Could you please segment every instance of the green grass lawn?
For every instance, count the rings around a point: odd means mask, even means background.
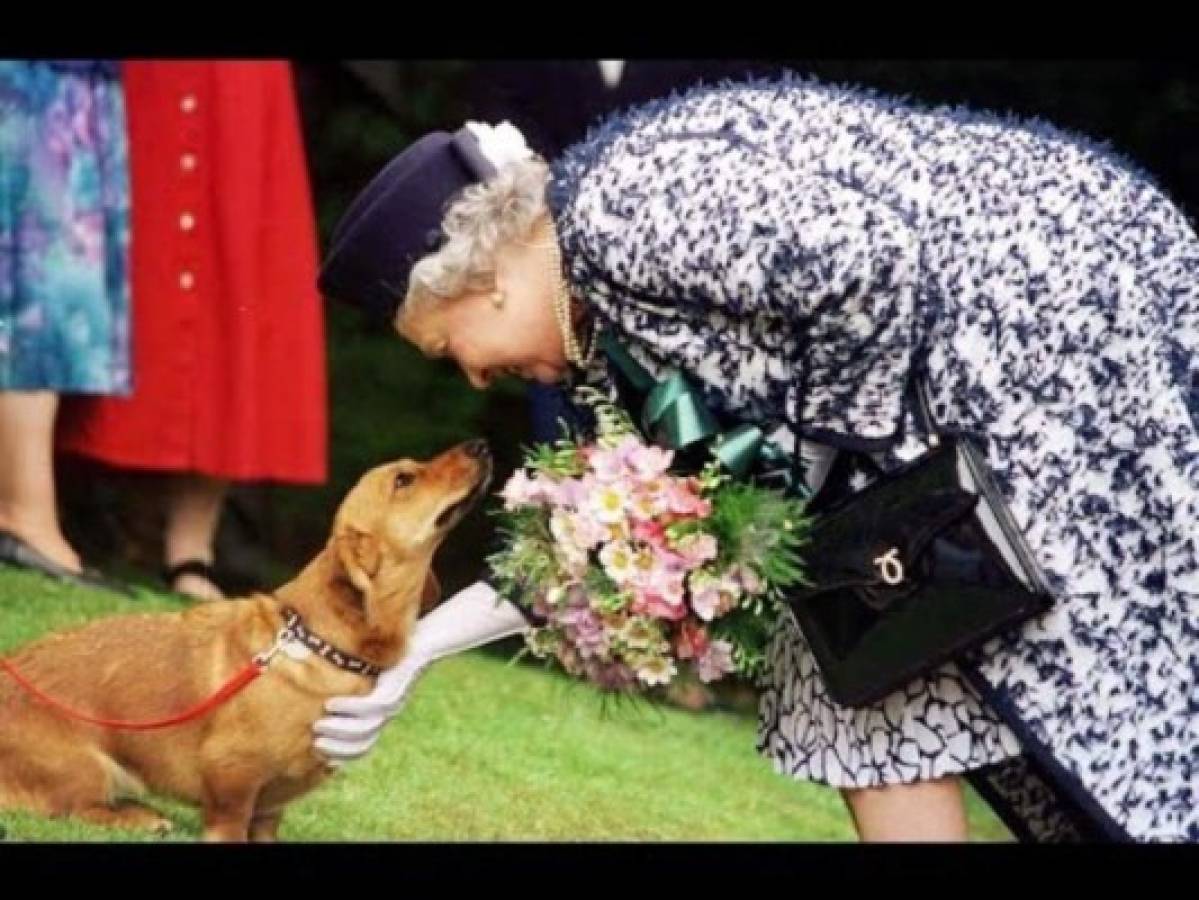
[[[534,666],[510,664],[492,654],[478,651],[441,661],[420,681],[402,715],[391,723],[374,751],[289,808],[280,835],[290,841],[482,840],[551,841],[852,841],[855,835],[838,794],[829,788],[777,776],[753,749],[754,723],[751,717],[725,712],[694,713],[642,704],[603,711],[596,692]],[[145,590],[135,601],[53,584],[41,578],[0,568],[0,654],[42,634],[107,614],[178,608],[182,600]],[[148,835],[0,811],[0,828],[11,841],[150,840]],[[1008,832],[975,795],[968,796],[972,835],[979,841],[1011,840]],[[155,798],[152,802],[177,824],[170,840],[194,840],[200,833],[199,813],[181,804]]]

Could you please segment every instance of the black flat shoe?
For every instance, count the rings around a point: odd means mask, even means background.
[[[0,564],[6,564],[36,572],[77,586],[108,591],[131,597],[135,596],[132,590],[124,585],[106,578],[96,569],[86,566],[79,572],[74,572],[47,557],[23,539],[8,531],[0,530]]]

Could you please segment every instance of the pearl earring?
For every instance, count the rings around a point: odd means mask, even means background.
[[[493,306],[497,309],[502,308],[505,302],[505,293],[501,290],[496,290],[491,295],[491,301]]]

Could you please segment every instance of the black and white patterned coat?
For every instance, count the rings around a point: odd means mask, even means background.
[[[923,446],[904,401],[909,378],[926,374],[938,429],[978,438],[1014,516],[1056,591],[1054,608],[1013,635],[993,641],[968,664],[949,666],[866,712],[839,709],[823,693],[799,635],[788,625],[776,639],[771,679],[763,696],[761,745],[780,769],[848,788],[966,772],[1020,835],[1034,840],[1096,835],[1143,840],[1199,840],[1199,241],[1189,223],[1147,176],[1103,147],[1047,126],[958,109],[927,109],[860,91],[789,79],[705,88],[628,111],[607,121],[553,164],[549,193],[571,287],[649,368],[688,371],[716,407],[740,416],[794,423],[803,374],[802,435],[822,445],[879,452],[885,462],[908,458]]]

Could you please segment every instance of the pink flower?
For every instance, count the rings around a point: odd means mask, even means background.
[[[569,478],[558,481],[553,501],[555,505],[578,509],[584,505],[592,484],[589,479]]]
[[[666,540],[664,527],[660,523],[652,521],[635,521],[632,530],[633,537],[650,545],[655,548],[660,548],[664,546]]]
[[[746,593],[752,596],[762,593],[766,587],[765,583],[758,574],[752,567],[746,565],[742,565],[737,567],[736,573],[742,587]]]
[[[620,480],[624,473],[624,463],[619,449],[608,450],[610,449],[595,448],[589,456],[588,463],[597,481],[607,484]]]
[[[675,645],[676,655],[681,659],[690,659],[697,658],[705,653],[710,643],[710,638],[704,628],[690,620],[685,620],[681,626]]]
[[[672,602],[664,596],[648,590],[640,590],[635,592],[631,609],[635,614],[644,615],[669,621],[678,621],[684,619],[687,613],[686,606],[681,602]]]
[[[692,594],[692,607],[699,618],[706,622],[711,621],[717,616],[720,605],[720,592],[714,587],[707,587],[702,590]]]
[[[645,446],[635,434],[625,434],[618,442],[614,451],[626,467],[630,465],[630,459],[633,453],[635,453],[639,447]]]
[[[558,621],[567,626],[566,631],[567,638],[575,647],[582,658],[587,659],[600,655],[608,649],[608,643],[606,631],[599,617],[586,606],[569,608],[557,617]]]
[[[633,493],[630,504],[630,513],[635,520],[648,522],[656,520],[669,510],[664,502],[662,492],[655,487],[647,488],[643,486]]]
[[[673,460],[673,452],[657,447],[637,443],[629,449],[626,459],[629,468],[641,481],[649,481],[662,475],[667,471]]]
[[[716,640],[711,643],[698,659],[696,669],[699,678],[705,683],[717,680],[735,670],[731,652],[733,647],[729,642],[722,640]]]
[[[662,565],[662,559],[651,558],[649,566],[640,565],[635,585],[641,590],[660,596],[672,604],[684,605],[686,591],[685,587],[686,571],[669,568]]]
[[[654,549],[656,563],[657,567],[664,572],[682,577],[694,567],[689,564],[685,557],[665,546]]]
[[[710,621],[715,618],[721,602],[720,593],[720,581],[708,571],[700,569],[692,572],[689,576],[687,582],[691,598],[691,605],[698,617],[705,622]]]
[[[546,498],[545,482],[538,476],[529,477],[524,468],[515,471],[499,493],[505,500],[505,508],[510,510],[516,507],[524,505],[538,505],[545,502]]]
[[[707,517],[711,510],[710,502],[697,495],[690,482],[679,479],[668,479],[664,482],[663,499],[668,510],[676,515],[685,516]]]
[[[687,562],[689,568],[695,568],[717,557],[718,545],[715,537],[706,533],[692,533],[676,543],[675,548]]]

